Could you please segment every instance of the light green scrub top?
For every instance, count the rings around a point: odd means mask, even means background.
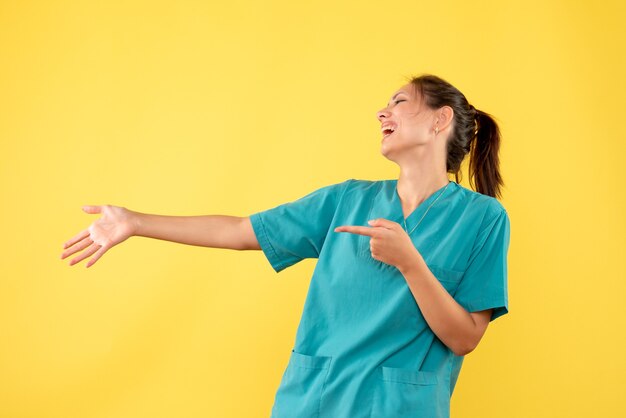
[[[376,181],[349,179],[316,190],[301,198],[251,215],[250,219],[261,249],[274,270],[278,272],[306,258],[318,258],[310,283],[294,346],[276,394],[271,414],[271,418],[400,418],[404,417],[441,418],[450,416],[450,401],[464,357],[455,355],[433,332],[425,320],[404,278],[397,268],[372,258],[368,236],[334,231],[335,227],[343,225],[367,226],[370,219],[383,218],[403,224],[403,212],[396,179]],[[437,190],[418,206],[405,220],[409,231],[415,226],[431,203],[443,192],[410,237],[431,271],[453,298],[469,312],[494,308],[491,321],[508,312],[507,263],[510,229],[507,212],[498,200],[450,182],[449,187]]]

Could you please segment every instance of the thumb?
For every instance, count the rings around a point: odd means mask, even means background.
[[[101,213],[101,206],[95,205],[85,205],[81,208],[87,213],[93,214],[100,213]]]
[[[369,226],[370,225],[375,226],[379,226],[391,229],[392,228],[394,227],[395,222],[382,218],[378,218],[368,221]]]

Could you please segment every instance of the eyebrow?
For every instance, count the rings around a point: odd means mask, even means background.
[[[408,94],[408,93],[404,91],[399,91],[401,92],[398,92],[390,99],[393,100],[400,94]],[[389,103],[387,103],[387,106],[389,106]]]

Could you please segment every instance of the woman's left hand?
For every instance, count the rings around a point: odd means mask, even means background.
[[[415,247],[410,238],[400,224],[383,218],[378,218],[367,222],[373,227],[359,226],[339,226],[334,229],[335,232],[347,232],[370,236],[370,249],[372,257],[377,260],[396,267],[401,271],[412,264],[416,257],[421,256]]]

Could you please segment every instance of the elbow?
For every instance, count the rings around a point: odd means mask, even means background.
[[[243,251],[244,250],[261,250],[261,248],[253,228],[249,217],[240,217],[238,221],[238,225],[237,232],[234,234],[236,242],[233,247],[237,250]]]
[[[481,312],[481,321],[478,326],[474,321],[475,326],[467,333],[457,339],[455,347],[450,349],[458,356],[464,356],[475,350],[482,338],[488,325],[491,310]]]
[[[460,356],[464,356],[472,352],[476,348],[477,344],[473,341],[461,341],[458,345],[451,349],[455,355]]]
[[[456,348],[450,350],[457,356],[464,356],[470,352],[471,352],[471,350]]]

